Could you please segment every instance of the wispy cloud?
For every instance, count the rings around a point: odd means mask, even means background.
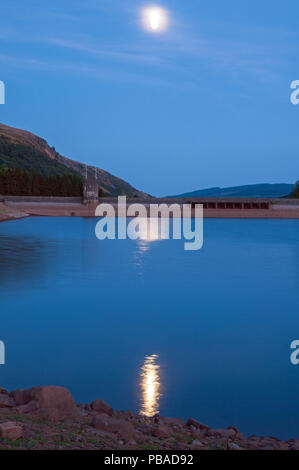
[[[53,38],[49,38],[44,41],[50,44],[60,47],[97,56],[116,61],[127,62],[132,62],[136,64],[154,65],[158,65],[163,63],[163,58],[144,53],[133,52],[125,51],[123,47],[111,46],[106,46],[99,48],[89,42],[89,43],[81,41],[74,41],[66,39]]]
[[[54,29],[49,26],[43,33],[1,28],[0,37],[8,43],[22,43],[23,53],[20,59],[16,53],[12,58],[10,63],[20,67],[34,66],[55,71],[65,70],[71,73],[79,73],[104,79],[124,80],[160,86],[166,84],[179,87],[204,87],[208,84],[203,82],[202,77],[207,71],[215,78],[225,78],[232,80],[241,81],[244,76],[254,77],[258,81],[264,82],[274,78],[280,79],[290,57],[294,57],[296,51],[287,43],[279,40],[292,32],[254,29],[246,36],[238,37],[238,31],[232,32],[230,39],[226,35],[211,37],[192,28],[192,22],[177,21],[173,14],[173,22],[175,26],[159,39],[140,34],[137,42],[128,41],[121,44],[115,44],[115,40],[106,35],[104,39],[95,32],[89,33],[77,27],[77,34],[72,28],[64,30],[57,24]],[[111,11],[112,6],[110,0],[99,5],[97,1],[87,0],[88,8],[93,9],[101,8],[105,12]],[[69,11],[58,13],[62,17],[80,20],[78,14],[79,2],[75,1],[72,16]],[[49,47],[65,52],[64,62],[53,61],[53,55]],[[38,45],[38,50],[28,46],[28,54],[31,58],[26,59],[26,44]],[[223,31],[233,31],[233,26],[223,24]],[[54,9],[51,16],[57,15]],[[5,60],[9,63],[8,53]],[[276,45],[273,49],[273,38]],[[31,57],[35,52],[36,58]]]
[[[188,91],[197,89],[197,90],[201,89],[192,82],[187,80],[183,80],[178,83],[177,81],[173,81],[140,73],[132,73],[107,67],[86,65],[75,62],[58,61],[44,60],[32,58],[22,58],[15,56],[0,54],[0,62],[4,65],[22,69],[23,70],[35,70],[43,72],[47,72],[64,74],[66,73],[75,76],[83,76],[97,80],[102,80],[117,81],[142,85],[149,86],[163,87],[183,90]]]

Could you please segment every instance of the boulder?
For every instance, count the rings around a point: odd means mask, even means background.
[[[239,431],[239,429],[234,426],[228,426],[227,429],[232,430],[235,432],[235,436],[237,439],[241,439],[243,438],[243,434]]]
[[[90,411],[92,410],[91,405],[92,404],[87,403],[89,404],[80,404],[79,407],[81,409],[89,412]]]
[[[195,448],[201,447],[203,446],[202,442],[201,442],[198,440],[194,440],[192,443],[192,447]]]
[[[66,412],[73,411],[77,408],[77,406],[71,394],[66,388],[57,386],[40,386],[25,390],[14,390],[10,395],[15,401],[17,406],[25,405],[32,401],[36,401],[36,408],[55,408]]]
[[[110,416],[112,416],[114,411],[113,408],[106,403],[101,399],[100,398],[95,400],[94,400],[91,405],[92,409],[100,413],[106,414]]]
[[[259,440],[259,448],[262,450],[276,450],[280,449],[280,442],[275,439],[268,437],[264,437]]]
[[[237,444],[233,442],[229,442],[228,445],[228,449],[231,450],[245,450],[243,449]]]
[[[60,410],[64,412],[72,412],[76,410],[77,406],[70,392],[66,388],[57,386],[43,386],[39,387],[35,387],[29,390],[30,394],[31,400],[35,400],[37,408],[52,408]]]
[[[25,390],[15,390],[10,394],[10,398],[14,400],[18,407],[18,411],[21,413],[27,413],[34,412],[37,417],[49,419],[51,421],[64,419],[71,416],[73,417],[78,415],[79,413],[77,406],[71,394],[66,388],[57,386],[40,386]],[[42,410],[39,414],[38,410]]]
[[[184,426],[185,424],[184,420],[181,418],[161,418],[163,419],[163,423],[169,426],[171,426],[175,428]]]
[[[17,412],[21,414],[31,413],[37,409],[37,405],[35,400],[33,400],[27,403],[28,404],[18,406],[16,409]]]
[[[13,398],[17,406],[24,405],[31,401],[30,393],[30,390],[23,390],[20,389],[12,391],[9,395],[12,399]]]
[[[130,422],[111,417],[106,414],[97,414],[93,416],[92,422],[92,426],[99,430],[120,435],[120,437],[128,441],[134,439],[135,434],[135,430],[133,426]]]
[[[218,438],[225,438],[229,439],[230,438],[234,438],[236,434],[234,430],[232,429],[223,429],[219,428],[219,429],[212,430],[213,437],[214,436]]]
[[[6,394],[2,393],[0,393],[0,408],[10,408],[15,406],[16,404],[14,400]]]
[[[201,430],[205,430],[208,431],[212,429],[208,426],[192,418],[189,418],[186,424],[188,427],[192,426]]]
[[[16,423],[14,422],[5,422],[0,424],[0,437],[14,440],[18,439],[22,437],[22,427]]]

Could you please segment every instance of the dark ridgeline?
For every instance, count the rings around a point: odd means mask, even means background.
[[[218,187],[204,189],[181,194],[174,196],[169,196],[173,198],[201,197],[206,198],[210,197],[211,198],[277,198],[288,197],[293,189],[295,185],[286,183],[267,183],[263,184],[255,184],[222,188]]]
[[[0,195],[23,196],[42,196],[81,197],[83,192],[83,186],[82,181],[79,175],[70,174],[46,176],[34,171],[28,171],[12,166],[8,168],[3,165],[0,169]]]
[[[299,182],[298,180],[292,191],[291,196],[293,198],[299,198]]]

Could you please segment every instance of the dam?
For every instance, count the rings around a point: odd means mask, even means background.
[[[299,202],[295,199],[229,198],[155,198],[127,198],[127,205],[134,203],[139,203],[150,209],[150,204],[165,204],[169,205],[176,204],[190,204],[193,209],[192,216],[194,216],[195,208],[196,204],[203,204],[203,218],[253,218],[276,219],[299,219]],[[71,198],[63,197],[38,197],[4,196],[0,204],[7,217],[4,213],[3,219],[10,218],[8,212],[22,212],[26,215],[39,216],[68,216],[95,217],[95,210],[99,203],[109,203],[115,207],[117,217],[117,207],[118,199],[113,197],[101,197],[100,199],[75,197]]]

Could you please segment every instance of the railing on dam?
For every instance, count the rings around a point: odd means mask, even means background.
[[[191,200],[187,202],[191,204],[192,208],[197,204],[202,204],[204,209],[240,209],[238,210],[247,209],[261,209],[265,210],[270,209],[271,201],[267,200],[258,200],[256,199],[251,201],[249,200],[243,200],[237,199],[239,200],[230,199],[229,201],[221,199],[222,200],[212,199],[214,200],[208,199],[210,200],[204,199],[198,200]]]

